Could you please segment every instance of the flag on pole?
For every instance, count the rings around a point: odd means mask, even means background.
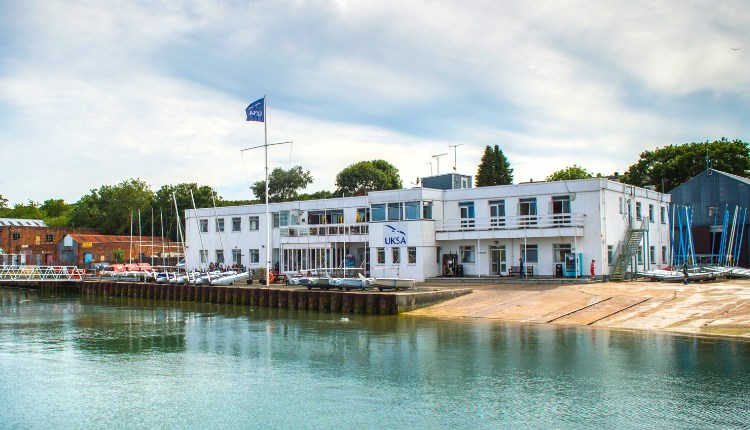
[[[250,104],[246,109],[247,121],[251,121],[264,122],[265,111],[264,104],[265,98],[261,98]]]

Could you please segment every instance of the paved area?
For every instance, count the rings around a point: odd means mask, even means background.
[[[521,322],[566,325],[581,325],[640,330],[655,330],[691,334],[736,336],[750,339],[750,279],[694,283],[686,285],[679,283],[661,283],[644,281],[615,283],[596,283],[576,285],[504,284],[499,283],[479,284],[421,284],[420,288],[442,289],[446,288],[469,287],[475,291],[471,294],[407,313],[407,315],[449,318],[482,318]]]

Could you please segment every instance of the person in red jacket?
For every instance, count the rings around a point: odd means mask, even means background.
[[[592,279],[595,277],[595,260],[592,259],[590,266],[590,275]]]

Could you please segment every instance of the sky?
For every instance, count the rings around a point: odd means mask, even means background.
[[[96,188],[139,177],[155,190],[164,185],[192,182],[213,187],[225,199],[251,199],[250,184],[264,178],[264,150],[241,150],[263,144],[265,124],[269,143],[294,141],[268,148],[268,168],[301,166],[315,178],[306,191],[334,190],[336,173],[362,160],[383,159],[398,167],[405,187],[412,187],[419,177],[454,171],[474,176],[486,145],[499,145],[513,167],[515,182],[538,180],[575,163],[594,173],[624,172],[643,151],[669,145],[726,138],[750,141],[750,1],[722,1],[550,1],[312,1],[200,1],[0,0],[0,150],[3,156],[0,192],[11,204],[62,198],[71,203]],[[244,107],[265,95],[267,99],[267,123],[246,122]]]

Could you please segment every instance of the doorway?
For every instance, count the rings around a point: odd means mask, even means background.
[[[503,275],[507,271],[506,264],[506,249],[504,245],[500,246],[494,246],[489,248],[490,254],[490,275]]]

